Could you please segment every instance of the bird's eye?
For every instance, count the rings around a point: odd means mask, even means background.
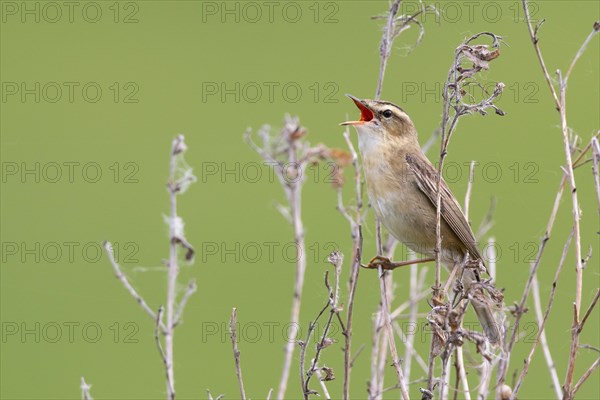
[[[389,118],[392,117],[393,114],[391,110],[387,109],[385,110],[384,110],[382,114],[385,118]]]

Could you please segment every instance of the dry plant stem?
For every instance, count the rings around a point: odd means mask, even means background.
[[[531,23],[528,4],[527,0],[522,0],[524,11],[525,19],[535,51],[542,68],[543,73],[547,83],[550,89],[557,108],[558,109],[560,104],[557,94],[547,69],[538,44],[537,31],[540,27],[541,23],[534,29]]]
[[[476,162],[476,161],[472,160],[470,164],[469,181],[468,180],[467,190],[465,195],[464,208],[464,212],[465,218],[469,221],[470,200],[472,188],[474,176],[474,170]]]
[[[122,272],[115,260],[111,244],[104,241],[104,248],[118,278],[132,296],[155,321],[155,339],[160,355],[165,367],[167,394],[167,400],[175,400],[175,391],[173,361],[173,337],[175,328],[183,312],[185,306],[189,298],[196,290],[195,282],[190,282],[188,289],[184,295],[181,303],[176,312],[175,308],[177,279],[179,271],[178,260],[178,246],[181,245],[186,251],[185,259],[189,261],[193,258],[194,251],[183,235],[183,222],[177,214],[177,195],[185,191],[188,185],[194,182],[195,178],[187,167],[181,178],[176,179],[178,158],[187,150],[183,135],[178,135],[173,141],[171,146],[169,168],[169,178],[167,184],[170,202],[170,211],[168,219],[170,250],[168,264],[166,306],[166,323],[163,323],[163,314],[165,310],[162,305],[156,313],[152,310],[132,286]],[[163,334],[165,342],[164,350],[160,340],[159,331]]]
[[[165,366],[165,372],[167,371],[166,364],[166,360],[164,350],[162,344],[160,340],[159,326],[163,318],[164,312],[164,307],[160,306],[156,314],[156,319],[154,333],[154,337],[157,348],[162,361]]]
[[[307,373],[307,377],[304,386],[304,393],[305,399],[308,399],[308,395],[312,393],[309,389],[309,383],[312,376],[317,370],[317,364],[322,351],[326,346],[325,342],[327,338],[327,334],[331,326],[331,325],[335,312],[332,308],[329,315],[328,320],[324,328],[322,336],[317,345],[317,350],[315,356],[312,361],[311,365]],[[305,346],[308,344],[310,337],[308,337]]]
[[[392,282],[388,277],[389,273],[383,270],[382,266],[379,264],[378,269],[381,297],[381,304],[380,313],[382,320],[382,324],[387,336],[387,340],[389,347],[390,354],[392,358],[392,364],[395,369],[402,396],[405,400],[409,399],[409,395],[398,355],[397,347],[396,346],[389,306],[390,300],[388,293],[388,284]],[[383,255],[383,249],[381,237],[381,225],[378,219],[377,222],[377,235],[378,253]],[[381,356],[385,358],[385,352]]]
[[[388,336],[384,330],[380,330],[378,335],[379,345],[377,349],[377,360],[376,369],[377,373],[375,381],[376,383],[376,393],[380,394],[383,392],[385,376],[385,370],[387,358],[387,353],[386,349],[388,346]],[[380,400],[382,396],[378,395],[373,398]],[[398,386],[397,384],[394,386]]]
[[[439,388],[439,398],[442,400],[448,400],[449,373],[449,366],[452,352],[454,351],[454,345],[449,345],[446,350],[441,356],[442,365],[442,369]]]
[[[545,332],[540,329],[540,342],[543,350],[547,365],[551,378],[557,399],[560,399],[561,395],[561,388],[555,364],[554,363],[547,340]],[[536,313],[538,321],[538,326],[541,326],[541,320],[542,316],[541,311],[541,307],[539,291],[539,286],[537,278],[534,281],[533,289],[533,293]],[[553,290],[552,297],[554,294],[554,286]],[[547,319],[547,316],[542,317]],[[548,311],[549,313],[549,306]]]
[[[230,336],[232,344],[232,348],[233,352],[236,371],[240,393],[240,399],[245,400],[246,397],[242,375],[240,360],[240,351],[238,350],[237,343],[236,325],[237,323],[237,309],[233,307],[230,322]]]
[[[462,393],[464,396],[465,400],[471,400],[470,390],[469,387],[466,370],[464,365],[464,358],[462,348],[462,346],[458,346],[455,353],[456,355],[456,364],[458,371],[458,378],[461,383],[463,391]]]
[[[435,358],[434,346],[436,345],[432,337],[430,344],[429,354],[428,367],[427,386],[427,390],[423,392],[422,400],[429,399],[433,399],[434,382]],[[431,397],[427,396],[431,393]]]
[[[416,327],[417,323],[418,302],[417,298],[418,294],[421,290],[418,279],[418,264],[414,264],[410,266],[410,282],[409,289],[410,287],[409,303],[410,311],[409,322],[409,326]],[[414,345],[416,330],[414,332],[408,334],[408,338],[402,341],[405,343],[404,370],[404,375],[406,380],[410,382],[411,367],[413,354],[415,354]],[[415,253],[411,253],[410,261],[416,259]]]
[[[362,235],[362,197],[360,168],[358,159],[358,155],[350,139],[348,129],[344,133],[344,137],[352,156],[352,163],[354,171],[355,195],[355,209],[354,220],[345,212],[342,206],[340,210],[346,217],[349,221],[351,226],[351,233],[353,240],[353,255],[351,265],[349,287],[348,302],[346,316],[346,328],[343,333],[345,337],[344,356],[344,371],[343,394],[343,399],[349,399],[350,378],[352,362],[351,346],[354,303],[359,274],[362,255],[363,238]]]
[[[358,358],[367,345],[363,344],[362,344],[356,352],[352,358],[350,365],[351,369],[353,367],[355,362]],[[598,350],[599,351],[600,353],[600,350]]]
[[[579,321],[579,311],[581,308],[581,301],[583,281],[582,255],[581,246],[580,221],[580,210],[573,167],[572,163],[571,150],[569,142],[569,129],[567,124],[566,107],[566,80],[560,79],[560,73],[559,71],[560,89],[560,99],[561,103],[560,110],[561,127],[562,129],[568,176],[571,189],[572,207],[574,226],[574,231],[576,266],[576,291],[575,295],[576,313],[575,320]],[[575,342],[571,345],[576,347]]]
[[[291,330],[289,339],[284,350],[284,363],[277,393],[277,398],[281,400],[285,397],[293,354],[298,337],[298,332],[302,293],[306,268],[306,260],[304,236],[304,229],[301,216],[301,191],[305,176],[305,167],[312,157],[318,155],[322,148],[306,148],[295,134],[304,131],[297,120],[288,117],[282,133],[282,141],[287,147],[285,152],[277,153],[277,149],[273,150],[269,149],[270,143],[266,138],[269,133],[263,132],[263,147],[258,146],[252,139],[250,130],[245,133],[245,138],[249,146],[254,150],[267,162],[273,165],[276,174],[284,190],[289,207],[289,217],[293,228],[295,245],[298,251],[296,262],[294,288],[290,321]],[[285,165],[292,165],[296,170],[296,179],[290,179],[284,175],[282,164],[277,158],[281,154],[286,154]],[[303,151],[300,160],[298,151]]]
[[[85,377],[81,377],[80,383],[80,387],[82,396],[82,400],[93,400],[93,399],[90,392],[91,388],[91,385],[87,384],[84,378]]]
[[[385,316],[383,309],[382,302],[380,301],[373,327],[374,329],[373,340],[375,345],[372,360],[374,374],[372,374],[371,382],[375,383],[372,387],[374,388],[372,398],[379,399],[384,391],[385,371],[387,360],[387,351],[389,340],[385,326]],[[397,241],[390,237],[384,246],[381,237],[381,225],[377,224],[377,243],[378,253],[383,255],[391,259],[397,245]],[[392,274],[385,271],[383,277],[380,277],[380,282],[383,281],[387,289],[393,285]],[[387,304],[391,304],[393,297],[392,291],[386,291]],[[400,389],[400,384],[398,383],[393,386]]]
[[[327,400],[331,400],[331,395],[330,395],[325,383],[325,382],[322,378],[322,374],[320,370],[318,368],[315,372],[317,376],[319,379],[320,384],[323,391],[324,398]]]
[[[209,389],[206,389],[208,400],[220,400],[224,398],[224,394],[220,394],[215,398],[214,399]]]
[[[393,365],[395,369],[402,396],[405,400],[409,399],[409,396],[397,351],[391,319],[388,298],[386,280],[386,276],[380,264],[378,268],[381,296],[381,312],[385,331],[387,335],[388,343]],[[394,37],[394,19],[398,12],[401,0],[394,0],[388,12],[388,20],[383,32],[380,48],[380,68],[378,82],[375,97],[376,100],[380,99],[381,95],[383,81],[385,74],[386,67]],[[381,224],[378,218],[376,221],[377,254],[383,255],[383,245],[381,237]]]
[[[462,387],[465,400],[471,400],[470,391],[466,372],[464,362],[463,346],[455,346],[455,365],[457,372],[457,382],[455,396],[456,397],[458,390],[458,382],[460,382]],[[474,178],[474,171],[476,162],[473,159],[470,164],[470,168],[469,179],[465,196],[464,207],[464,214],[467,221],[469,221],[470,200],[471,196]],[[450,277],[447,282],[453,282]],[[462,327],[462,318],[461,321],[460,327]],[[455,268],[456,271],[459,268]]]
[[[339,285],[341,272],[343,261],[343,256],[339,251],[335,251],[329,255],[328,260],[334,267],[334,284],[333,288],[329,285],[328,270],[325,274],[325,285],[329,292],[328,303],[322,308],[317,317],[309,326],[308,334],[305,342],[300,343],[301,348],[300,363],[300,376],[304,398],[308,400],[309,395],[318,393],[309,389],[310,378],[316,373],[320,378],[319,368],[317,367],[322,350],[326,348],[329,344],[327,335],[331,326],[334,316],[337,316],[343,332],[345,327],[339,315],[338,300],[339,302]],[[306,349],[318,320],[329,307],[330,310],[328,320],[323,329],[323,333],[317,345],[317,350],[310,367],[306,373],[306,381],[304,378],[304,364]],[[325,396],[330,397],[324,382],[321,379],[321,386],[323,387]]]
[[[380,100],[383,82],[388,59],[391,52],[394,36],[395,25],[394,20],[399,10],[400,6],[401,0],[394,0],[391,4],[387,17],[387,22],[384,28],[380,46],[380,67],[377,87],[375,96],[375,100]]]
[[[566,112],[566,89],[569,77],[577,61],[583,53],[594,35],[598,32],[596,24],[576,54],[571,63],[564,78],[559,70],[557,70],[559,91],[559,97],[551,80],[538,44],[537,31],[532,28],[527,1],[523,0],[524,13],[532,42],[539,60],[543,72],[560,114],[561,125],[566,161],[566,175],[570,185],[571,193],[575,248],[576,266],[576,287],[571,342],[569,362],[563,387],[563,397],[567,400],[572,398],[572,383],[579,340],[579,316],[581,308],[581,304],[583,281],[583,273],[580,228],[580,211],[569,139],[569,131]]]
[[[395,342],[394,338],[393,329],[391,325],[391,321],[389,317],[389,312],[388,305],[384,305],[386,306],[381,308],[384,314],[385,322],[385,328],[387,333],[389,349],[392,357],[392,362],[395,369],[402,396],[403,399],[407,400],[410,398],[408,392],[406,384],[401,367]],[[380,282],[384,282],[381,279]]]
[[[501,358],[497,357],[490,363],[483,363],[481,366],[481,377],[479,381],[479,385],[477,397],[479,399],[486,399],[488,396],[489,388],[492,378],[492,374],[496,366],[499,362]],[[489,263],[489,270],[491,278],[495,280],[496,278],[496,267],[497,253],[495,245],[495,238],[492,237],[488,239],[488,247],[489,251],[488,255]]]
[[[430,137],[427,141],[422,147],[422,151],[426,154],[427,154],[429,150],[437,141],[441,133],[441,128],[436,128]]]
[[[368,398],[371,400],[376,399],[376,393],[379,393],[380,389],[383,385],[381,381],[383,372],[380,372],[382,368],[379,368],[380,363],[381,353],[385,353],[385,347],[388,347],[385,343],[385,335],[380,328],[381,328],[381,319],[382,317],[379,308],[373,315],[371,341],[371,360],[370,364],[371,376],[367,384]]]
[[[414,346],[409,348],[407,344],[406,346],[408,350],[406,358],[402,361],[406,367],[406,361],[414,357],[417,362],[424,372],[427,372],[427,364],[414,348]],[[397,335],[399,336],[402,343],[407,343],[409,337],[415,335],[410,335],[407,337],[402,330],[402,329],[396,320],[393,324],[394,329]],[[405,380],[407,376],[405,372]]]
[[[381,301],[381,306],[380,311],[382,315],[384,328],[387,334],[389,348],[398,379],[398,383],[404,400],[409,398],[405,380],[403,374],[398,356],[391,320],[388,290],[386,283],[386,275],[380,265],[378,269],[380,281]],[[391,52],[393,41],[403,30],[406,25],[415,19],[410,16],[399,31],[396,30],[396,23],[395,19],[400,7],[401,0],[394,0],[391,4],[387,16],[387,20],[382,37],[380,47],[380,66],[378,80],[375,97],[377,101],[381,96],[383,82],[388,59]],[[383,246],[381,238],[381,222],[376,218],[377,254],[383,255]]]
[[[183,138],[179,136],[173,141],[171,150],[168,187],[170,203],[169,230],[169,240],[170,238],[168,269],[167,299],[166,306],[166,331],[164,332],[165,340],[165,353],[167,377],[167,391],[169,400],[175,400],[174,365],[174,338],[175,316],[175,302],[177,282],[177,278],[179,273],[178,254],[178,239],[179,235],[178,231],[177,199],[178,187],[175,176],[176,172],[176,163],[179,146],[181,145]]]
[[[561,272],[573,237],[573,229],[566,241],[555,275],[551,291],[544,315],[542,317],[542,313],[537,275],[533,273],[532,287],[538,326],[538,332],[528,356],[525,360],[523,368],[513,390],[511,399],[516,399],[517,394],[526,375],[538,343],[541,341],[544,352],[551,376],[554,389],[559,400],[562,396],[562,390],[559,382],[558,377],[545,336],[545,325],[552,307],[558,281]]]
[[[328,301],[318,314],[314,321],[309,324],[307,336],[305,341],[299,341],[298,343],[300,347],[300,357],[299,370],[301,387],[304,399],[308,400],[308,398],[311,393],[308,389],[308,383],[305,377],[305,368],[305,362],[307,346],[318,321],[323,314],[329,307],[330,303]],[[327,281],[327,272],[325,278]]]
[[[174,319],[174,327],[178,325],[181,321],[182,316],[186,305],[189,299],[197,290],[197,284],[193,278],[189,283],[176,311]]]
[[[598,301],[600,297],[600,289],[597,289],[596,295],[594,297],[592,301],[580,323],[578,327],[578,331],[580,332],[582,331],[585,324],[591,313]]]
[[[436,265],[435,282],[433,292],[433,297],[442,300],[444,296],[443,292],[439,294],[441,279],[441,247],[442,243],[441,230],[441,181],[444,162],[450,140],[460,117],[474,111],[485,113],[485,109],[489,107],[493,108],[498,113],[503,115],[495,105],[493,105],[493,101],[501,94],[504,85],[500,83],[497,84],[494,93],[486,99],[482,100],[477,104],[470,104],[464,103],[463,99],[459,95],[461,88],[458,83],[463,78],[459,74],[460,64],[464,58],[463,51],[474,40],[482,36],[488,36],[492,38],[494,47],[498,47],[501,38],[490,32],[482,32],[472,36],[455,49],[453,64],[449,70],[446,82],[444,83],[443,96],[443,110],[441,126],[441,140],[440,155],[437,173],[436,221]],[[451,118],[452,109],[454,112]]]
[[[600,145],[597,137],[593,137],[591,141],[593,164],[593,173],[598,205],[598,212],[600,216],[600,167],[599,169],[600,161]]]
[[[592,373],[600,364],[600,357],[599,357],[582,376],[579,381],[575,384],[572,391],[572,395],[574,396],[578,390],[579,390],[582,385],[589,377]]]
[[[497,388],[501,388],[501,385],[504,381],[508,367],[512,348],[518,335],[519,325],[530,289],[532,280],[540,264],[546,245],[550,238],[562,197],[567,177],[567,172],[564,172],[554,201],[552,210],[550,214],[545,233],[541,240],[533,267],[525,286],[521,301],[517,307],[517,311],[510,337],[506,345],[505,357],[500,362],[497,377]],[[573,162],[573,168],[577,167],[579,162],[591,147],[591,141],[580,153],[578,157]]]
[[[157,315],[154,333],[154,337],[157,348],[162,361],[165,368],[165,376],[167,384],[171,389],[168,389],[168,393],[174,392],[173,382],[169,379],[168,370],[169,372],[166,356],[162,345],[160,339],[159,326],[163,319],[164,307],[161,306],[158,310],[156,314]]]
[[[294,232],[295,243],[298,250],[298,256],[296,261],[295,284],[294,289],[292,311],[290,321],[290,325],[294,327],[285,348],[285,354],[284,365],[278,392],[278,399],[283,399],[285,395],[293,353],[297,340],[302,291],[303,288],[306,265],[303,223],[301,219],[301,187],[298,182],[294,182],[289,185],[289,192],[288,199],[290,207]],[[292,164],[297,163],[295,144],[291,143],[289,147],[289,159]]]
[[[510,356],[519,331],[520,321],[523,315],[523,311],[531,288],[532,281],[541,262],[541,259],[552,231],[563,193],[564,187],[566,183],[566,172],[562,178],[557,192],[543,238],[541,240],[536,257],[533,263],[530,274],[525,286],[521,300],[517,307],[515,319],[508,340],[505,344],[504,354],[499,364],[496,382],[496,391],[497,397],[500,397],[500,391],[505,381],[510,361]]]
[[[127,278],[122,271],[119,265],[114,258],[114,254],[111,243],[106,240],[103,244],[104,249],[111,264],[115,273],[117,279],[119,279],[123,285],[127,290],[130,294],[148,315],[156,322],[157,317],[156,313],[151,309],[145,301],[132,286]],[[167,330],[165,326],[161,321],[160,328],[163,333]]]

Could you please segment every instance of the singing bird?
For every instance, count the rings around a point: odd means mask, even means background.
[[[425,255],[428,261],[435,260],[437,216],[437,172],[418,144],[416,128],[408,115],[401,107],[386,101],[364,100],[348,95],[360,110],[360,120],[341,123],[354,126],[358,134],[358,141],[369,200],[376,215],[391,235],[415,252]],[[494,345],[499,343],[501,326],[494,317],[494,310],[501,306],[496,299],[492,300],[481,284],[480,270],[485,272],[485,266],[472,231],[457,201],[443,179],[440,184],[441,198],[441,262],[453,268],[463,263],[467,254],[470,267],[465,269],[461,279],[465,293],[469,293],[472,305],[488,340]],[[377,262],[385,268],[390,269],[409,263],[394,263],[382,257],[377,257]]]

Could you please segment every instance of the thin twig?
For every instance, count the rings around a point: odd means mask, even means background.
[[[358,159],[358,155],[350,139],[348,128],[344,133],[344,138],[351,153],[354,173],[355,195],[355,209],[354,220],[348,217],[351,227],[351,232],[353,239],[353,254],[350,272],[349,289],[345,329],[343,333],[345,337],[344,354],[344,371],[343,394],[343,399],[349,399],[350,395],[350,379],[352,363],[351,352],[352,328],[354,304],[361,262],[363,241],[362,232],[362,197],[360,167]]]
[[[157,315],[156,320],[154,332],[154,337],[157,348],[162,361],[165,368],[165,377],[169,388],[168,393],[174,392],[173,383],[170,379],[168,372],[168,364],[164,349],[160,340],[159,325],[162,323],[164,311],[164,306],[160,306],[156,314]]]
[[[436,128],[427,141],[422,147],[423,154],[427,154],[428,152],[431,148],[437,141],[441,133],[441,128],[437,127],[439,128]]]
[[[545,232],[538,247],[538,251],[534,261],[520,301],[515,307],[515,319],[510,332],[510,336],[507,336],[508,341],[504,344],[505,348],[499,364],[496,380],[497,397],[500,395],[500,391],[505,381],[510,361],[510,356],[519,331],[520,322],[525,310],[525,304],[528,298],[533,279],[541,262],[544,251],[550,238],[561,201],[566,181],[566,172],[562,177],[547,224]]]
[[[167,185],[170,202],[170,213],[168,221],[169,229],[169,248],[168,275],[166,307],[166,331],[164,332],[165,340],[165,352],[167,379],[167,392],[169,400],[175,400],[174,361],[174,337],[175,315],[175,303],[177,284],[177,280],[179,272],[178,251],[179,244],[185,245],[186,242],[183,237],[183,223],[177,213],[177,195],[181,190],[180,181],[176,178],[178,155],[184,152],[186,148],[184,141],[183,135],[179,135],[173,141],[170,153],[169,174],[169,179]]]
[[[189,283],[176,311],[174,319],[174,327],[180,324],[184,309],[189,299],[197,290],[197,285],[195,279],[192,279]]]
[[[501,362],[500,369],[498,376],[498,382],[504,382],[504,379],[508,365],[508,357],[511,352],[518,335],[519,324],[531,286],[531,282],[540,262],[548,241],[549,241],[561,201],[568,173],[564,171],[553,205],[547,224],[546,230],[542,238],[538,247],[538,252],[533,263],[533,268],[526,283],[522,298],[515,311],[516,315],[515,321],[512,328],[510,338],[506,344],[507,350],[505,354],[507,358]],[[573,168],[577,167],[579,162],[591,147],[591,141],[580,153],[578,157],[572,162]]]
[[[423,281],[418,278],[418,264],[412,264],[410,272],[410,283],[409,287],[410,293],[408,302],[410,307],[409,326],[415,328],[413,332],[409,333],[407,340],[402,340],[405,344],[404,371],[404,375],[407,381],[410,381],[412,358],[418,356],[418,354],[414,348],[414,343],[416,334],[418,305],[418,295],[421,290]],[[424,280],[424,273],[426,273],[426,267],[421,272],[421,276]],[[416,255],[412,252],[410,259],[415,259]]]
[[[600,289],[597,289],[597,291],[591,303],[578,326],[578,332],[582,332],[584,325],[598,301],[600,297]]]
[[[397,351],[389,309],[387,290],[384,273],[380,270],[381,278],[379,279],[380,285],[382,306],[381,307],[384,328],[387,334],[389,348],[392,359],[392,364],[395,369],[402,396],[404,400],[408,400],[410,398],[408,392]],[[379,270],[383,267],[379,266]]]
[[[229,327],[230,327],[230,335],[236,370],[236,374],[237,376],[241,399],[245,400],[246,396],[244,386],[240,361],[240,351],[238,350],[237,343],[236,325],[237,323],[237,308],[233,308],[232,311]]]
[[[412,347],[405,346],[409,352],[403,362],[408,359],[414,357],[417,362],[424,372],[427,372],[427,365],[426,363],[416,350]],[[400,326],[398,322],[394,321],[393,326],[396,333],[400,338],[401,342],[406,344],[408,337],[415,335],[408,335],[410,336],[405,335]],[[405,372],[405,378],[407,376]]]
[[[258,132],[264,141],[261,147],[253,141],[250,129],[246,131],[245,136],[247,144],[272,166],[280,182],[285,194],[289,209],[289,218],[293,227],[294,241],[298,254],[296,260],[294,286],[290,320],[290,337],[284,349],[284,361],[276,398],[282,400],[285,396],[289,377],[293,354],[298,337],[298,332],[303,287],[307,262],[306,257],[304,233],[301,208],[301,197],[302,187],[305,181],[306,166],[324,157],[325,148],[321,145],[311,147],[302,139],[307,133],[305,128],[300,125],[298,119],[286,115],[284,127],[275,139],[276,144],[273,144],[269,135],[270,128],[266,125]],[[289,173],[295,173],[294,179],[289,179]],[[290,166],[293,170],[286,169],[285,166]]]
[[[380,310],[383,320],[383,324],[387,337],[393,365],[395,369],[402,396],[405,400],[409,399],[409,396],[405,381],[403,372],[401,368],[397,350],[391,321],[389,300],[387,290],[386,280],[387,272],[385,274],[380,264],[378,271],[381,295],[381,306]],[[394,0],[391,4],[387,16],[387,22],[384,28],[380,46],[380,66],[377,86],[375,96],[375,100],[379,100],[381,96],[383,82],[388,59],[391,52],[393,41],[395,37],[395,18],[399,10],[401,0]],[[381,237],[381,221],[376,217],[376,239],[377,255],[383,255],[383,245]]]
[[[194,249],[184,236],[183,221],[177,214],[177,195],[184,193],[187,189],[196,179],[191,170],[183,159],[183,154],[187,149],[183,135],[177,135],[172,142],[169,160],[169,175],[167,186],[170,203],[170,212],[167,221],[169,228],[169,259],[167,264],[168,270],[167,279],[166,310],[161,306],[156,313],[151,309],[130,283],[115,260],[111,244],[105,240],[104,248],[118,278],[132,296],[155,321],[155,340],[165,369],[167,392],[167,400],[175,400],[173,338],[176,325],[190,296],[195,290],[195,283],[191,284],[184,296],[176,314],[175,307],[177,279],[179,271],[178,258],[178,247],[181,246],[185,251],[185,261],[192,261],[194,254]],[[164,349],[160,341],[159,332],[163,334],[165,342]],[[166,312],[166,325],[163,321],[163,312]]]
[[[600,356],[586,371],[579,380],[574,386],[572,390],[573,397],[576,393],[589,377],[592,373],[600,364]]]
[[[512,398],[516,399],[517,394],[528,371],[534,353],[539,342],[542,341],[542,346],[553,384],[554,389],[559,400],[562,396],[562,391],[554,363],[551,356],[550,349],[547,343],[545,332],[545,327],[547,319],[552,308],[554,298],[559,277],[563,267],[573,236],[573,229],[565,242],[563,250],[555,275],[547,306],[543,317],[541,306],[537,274],[533,275],[532,285],[535,308],[538,324],[538,332],[535,339],[517,382],[514,387]]]
[[[324,397],[327,400],[331,400],[331,395],[330,395],[326,385],[324,377],[323,377],[320,369],[316,369],[315,373],[319,379],[320,384],[323,391]]]
[[[215,398],[214,399],[209,389],[206,389],[208,400],[220,400],[224,398],[224,394],[220,394]]]
[[[391,52],[394,36],[395,25],[394,20],[399,10],[401,0],[394,0],[391,4],[387,16],[387,22],[384,29],[380,45],[380,68],[376,92],[375,96],[375,100],[379,100],[381,96],[383,82],[388,59]]]
[[[525,21],[527,25],[530,35],[531,40],[535,50],[543,72],[544,76],[552,94],[557,110],[559,109],[560,105],[559,99],[547,69],[538,44],[539,40],[537,36],[537,33],[539,29],[544,22],[542,19],[535,28],[535,31],[532,25],[530,16],[528,3],[527,0],[522,0],[524,11]]]
[[[317,346],[317,350],[310,367],[306,374],[306,379],[303,383],[303,389],[305,400],[311,394],[315,394],[309,388],[310,379],[314,373],[318,373],[319,369],[317,366],[322,350],[331,345],[331,340],[327,336],[333,320],[334,315],[339,317],[338,299],[339,301],[339,284],[343,261],[343,254],[338,251],[334,251],[329,255],[328,260],[334,267],[334,284],[333,288],[330,286],[328,278],[328,271],[325,275],[325,285],[329,292],[329,299],[328,303],[321,311],[318,316],[309,328],[309,333],[305,341],[302,345],[304,351],[306,350],[306,346],[309,342],[311,333],[319,318],[322,315],[326,308],[330,308],[330,313],[326,324],[323,329],[323,333]],[[325,387],[325,395],[329,398],[328,392]],[[303,376],[303,368],[301,365],[301,373]],[[324,382],[320,384],[324,387]],[[303,353],[302,359],[305,357]]]
[[[464,396],[466,400],[471,400],[469,385],[465,368],[463,350],[462,344],[455,347],[455,365],[457,373],[457,382],[455,396],[458,392],[458,382],[460,382],[462,387]],[[470,163],[470,167],[469,178],[464,203],[464,211],[465,219],[469,221],[470,200],[471,196],[474,178],[474,172],[476,161],[472,160]],[[458,327],[462,327],[462,318],[461,323]],[[447,282],[451,282],[450,277]]]
[[[586,39],[585,39],[580,48],[574,57],[564,77],[564,81],[563,82],[566,87],[569,78],[577,62],[586,49],[588,45],[592,39],[600,30],[600,24],[597,20],[594,25],[592,30]]]
[[[305,359],[307,346],[314,331],[318,321],[325,312],[330,306],[330,298],[324,306],[320,311],[316,318],[309,325],[307,336],[305,341],[300,340],[298,343],[300,347],[300,381],[304,399],[307,400],[310,394],[316,394],[316,392],[310,391],[308,388],[308,382],[305,376],[309,372],[305,372],[304,368],[305,364]],[[325,280],[327,283],[328,276],[328,272],[326,272],[325,276]],[[310,372],[312,376],[313,371],[311,367]],[[311,377],[306,377],[309,379]]]
[[[472,187],[474,178],[474,172],[476,161],[473,160],[470,162],[469,177],[466,193],[465,195],[464,208],[464,214],[467,221],[469,221],[470,200],[471,196]]]
[[[575,179],[570,142],[569,138],[570,134],[567,122],[566,107],[566,88],[569,77],[577,61],[594,35],[598,32],[600,23],[595,23],[592,31],[585,40],[573,59],[563,79],[561,70],[557,70],[559,93],[559,97],[551,80],[538,44],[537,32],[539,25],[534,32],[531,23],[527,1],[522,0],[526,22],[529,30],[531,39],[547,82],[560,114],[561,127],[566,161],[566,177],[570,185],[571,193],[575,248],[576,266],[576,284],[570,355],[567,371],[563,387],[563,397],[567,400],[572,398],[571,388],[579,339],[578,327],[583,283],[583,272],[581,252],[580,211]]]
[[[115,260],[112,245],[109,241],[104,241],[103,246],[110,262],[114,270],[117,279],[119,279],[124,286],[131,295],[138,303],[147,314],[155,321],[157,317],[156,313],[151,309],[143,298],[138,293],[132,286],[127,278],[122,271],[119,265]],[[161,332],[165,332],[166,328],[161,322],[160,326]]]
[[[600,166],[599,168],[600,162],[600,145],[597,137],[593,137],[590,142],[592,147],[593,168],[592,169],[594,180],[597,197],[598,208],[598,212],[600,215]]]
[[[469,44],[482,36],[488,36],[493,40],[492,47],[497,49],[502,38],[490,32],[482,32],[470,37],[455,49],[453,62],[449,70],[443,91],[443,109],[441,125],[440,154],[437,168],[436,185],[437,192],[436,201],[436,236],[435,251],[436,259],[435,282],[432,288],[432,302],[435,307],[445,304],[446,293],[454,275],[459,267],[455,265],[446,284],[442,287],[441,277],[442,263],[442,178],[442,172],[450,140],[459,120],[463,116],[473,112],[477,112],[485,115],[487,107],[495,110],[496,114],[503,115],[505,113],[493,104],[504,89],[504,83],[498,82],[493,93],[487,97],[475,104],[466,103],[464,99],[465,87],[472,83],[481,86],[474,76],[482,70],[489,68],[489,62],[499,56],[498,50],[489,51],[487,46],[481,45],[473,46]],[[423,390],[423,399],[429,399],[433,396],[434,384],[435,353],[440,336],[434,333],[431,338],[427,391]],[[449,377],[447,373],[450,356],[453,345],[449,343],[444,343],[445,349],[442,353],[442,376],[439,387],[440,396],[441,400],[446,396],[445,389]],[[465,69],[462,65],[465,61],[472,62],[473,66],[469,69]],[[467,188],[466,206],[468,214],[470,188]],[[451,310],[447,308],[445,319],[447,320]],[[473,175],[474,164],[472,162],[470,175]],[[459,326],[463,316],[458,317]],[[453,306],[451,301],[447,307]],[[429,325],[434,325],[432,320]]]
[[[82,400],[93,400],[92,396],[91,395],[91,385],[86,383],[84,377],[81,377],[80,383],[80,387],[82,396]]]

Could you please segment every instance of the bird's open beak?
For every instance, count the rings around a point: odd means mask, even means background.
[[[345,95],[351,99],[352,99],[361,112],[360,119],[359,121],[348,121],[340,123],[340,125],[358,125],[363,124],[372,120],[374,116],[373,112],[369,109],[365,102],[349,94]]]

